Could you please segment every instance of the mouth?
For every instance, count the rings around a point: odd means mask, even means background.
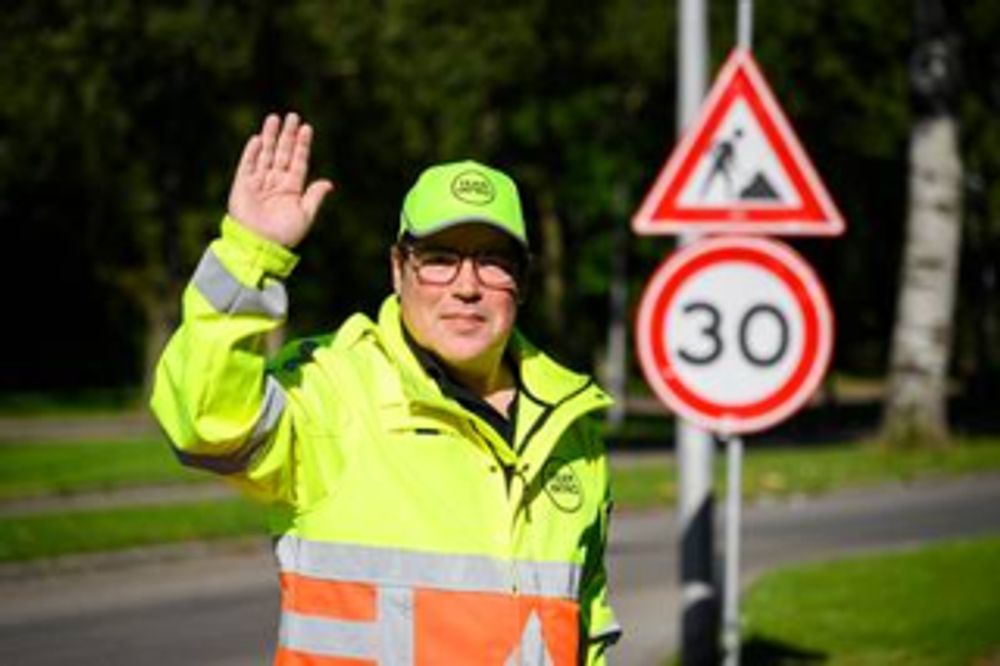
[[[486,322],[486,317],[477,313],[450,313],[442,315],[441,319],[447,323],[461,327],[471,327],[478,326]]]

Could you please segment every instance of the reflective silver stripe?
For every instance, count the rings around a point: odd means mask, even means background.
[[[260,412],[248,443],[255,447],[266,440],[273,431],[282,415],[286,405],[286,395],[283,387],[275,377],[268,375],[265,381],[265,393]]]
[[[175,449],[176,454],[183,464],[208,470],[223,475],[233,474],[245,470],[257,452],[267,441],[277,424],[285,408],[286,396],[283,387],[274,377],[268,376],[265,383],[265,392],[260,411],[253,429],[247,440],[242,446],[226,455],[197,454]]]
[[[410,550],[314,541],[286,535],[277,542],[277,554],[282,570],[320,579],[353,581],[378,585],[433,588],[459,591],[509,593],[516,588],[512,567],[516,567],[517,592],[525,594],[576,600],[578,593],[581,569],[578,565],[567,563],[514,560],[477,555],[431,553]]]
[[[415,626],[414,621],[414,601],[412,589],[404,588],[384,587],[379,589],[377,599],[379,651],[379,663],[390,665],[409,665],[414,663]]]
[[[544,641],[541,622],[537,614],[533,611],[529,617],[518,643],[504,662],[504,666],[554,666],[554,661],[548,651]]]
[[[549,597],[559,597],[576,598],[576,594],[579,587],[581,568],[576,566],[558,562],[528,561],[515,561],[514,565],[517,569],[519,590],[522,594]]]
[[[282,613],[279,638],[281,646],[293,650],[325,656],[375,660],[377,656],[377,625],[367,622],[355,622],[304,615],[287,611]]]
[[[210,247],[204,254],[192,278],[192,283],[218,312],[228,314],[247,314],[262,315],[275,319],[283,319],[288,312],[288,299],[284,285],[280,282],[274,281],[262,290],[254,289],[243,285],[232,275]]]

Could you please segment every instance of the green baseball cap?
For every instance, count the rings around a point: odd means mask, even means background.
[[[462,223],[480,222],[490,225],[510,235],[527,251],[528,243],[517,186],[511,178],[500,171],[471,160],[434,165],[423,171],[404,199],[401,215],[398,237],[408,234],[419,239]]]

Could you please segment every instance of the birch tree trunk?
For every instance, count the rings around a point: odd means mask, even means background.
[[[962,168],[959,154],[957,121],[952,111],[955,75],[953,45],[944,26],[944,12],[939,0],[917,0],[917,46],[911,69],[916,114],[911,136],[909,163],[909,204],[899,297],[892,341],[889,381],[883,420],[883,442],[890,448],[946,446],[949,440],[947,413],[948,379],[961,234],[961,190]]]

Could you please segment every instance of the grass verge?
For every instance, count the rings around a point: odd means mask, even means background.
[[[0,518],[0,560],[26,559],[160,543],[263,533],[266,509],[246,501],[224,501],[177,504]],[[967,439],[950,451],[887,454],[870,445],[835,445],[797,449],[748,449],[744,462],[744,493],[748,499],[822,493],[852,486],[986,470],[1000,470],[1000,439]],[[176,461],[165,442],[150,439],[119,442],[60,443],[0,446],[0,500],[45,495],[70,494],[132,486],[203,481],[219,483],[213,476],[185,469]],[[661,460],[615,467],[612,480],[617,505],[622,508],[665,507],[674,503],[677,484],[675,465]],[[724,456],[718,456],[717,486],[721,488]]]
[[[745,621],[743,663],[749,666],[769,664],[823,664],[827,666],[943,666],[997,663],[989,660],[1000,655],[1000,599],[995,584],[1000,578],[1000,536],[936,545],[915,551],[849,559],[783,569],[766,574],[752,586],[743,603]]]
[[[840,489],[894,481],[906,481],[934,476],[948,476],[980,471],[1000,471],[1000,438],[968,438],[957,441],[957,445],[946,451],[908,451],[888,453],[871,443],[851,444],[812,445],[806,448],[759,449],[747,448],[743,466],[743,495],[747,500],[798,495],[815,495]],[[638,508],[669,505],[675,501],[677,493],[677,471],[674,462],[647,463],[613,466],[612,481],[616,504],[620,507]],[[721,495],[724,488],[725,455],[715,455],[715,486]]]
[[[0,561],[18,561],[168,543],[240,536],[267,533],[267,507],[246,500],[232,500],[124,508],[8,518],[0,520]]]
[[[212,477],[181,467],[164,441],[155,438],[129,441],[17,444],[0,444],[0,500],[33,496],[66,494],[111,489],[125,486],[204,481]]]

